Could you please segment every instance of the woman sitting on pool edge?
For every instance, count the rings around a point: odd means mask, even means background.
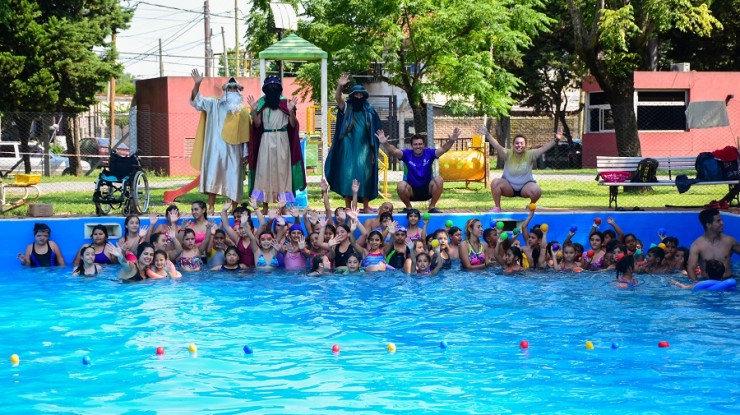
[[[25,254],[20,253],[16,256],[20,261],[22,265],[27,265],[33,267],[65,266],[65,262],[62,254],[57,244],[49,239],[51,231],[50,227],[44,223],[35,223],[33,230],[35,241],[26,247]]]
[[[485,127],[479,127],[478,132],[484,135],[491,145],[495,148],[498,155],[505,160],[504,170],[501,178],[494,179],[491,184],[492,197],[495,205],[490,212],[501,212],[501,196],[530,198],[531,203],[537,203],[543,192],[534,179],[532,173],[532,167],[538,158],[557,145],[562,137],[562,127],[559,127],[552,141],[536,149],[526,150],[526,138],[522,135],[515,136],[513,142],[513,149],[506,149],[498,143]]]

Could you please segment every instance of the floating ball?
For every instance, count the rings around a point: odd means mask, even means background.
[[[156,354],[160,356],[165,354],[165,348],[161,346],[160,346],[156,348]]]
[[[530,203],[528,206],[529,210],[531,211],[535,211],[536,208],[536,204],[534,203]]]
[[[13,354],[10,356],[10,360],[13,365],[18,365],[20,361],[20,359],[18,354]]]
[[[658,246],[654,243],[651,243],[650,246],[650,248],[653,248]]]
[[[521,349],[527,349],[529,348],[529,344],[527,340],[522,340],[519,345]]]
[[[253,350],[251,346],[249,345],[245,345],[243,348],[244,353],[247,354],[253,354]]]
[[[91,364],[91,360],[89,356],[84,356],[82,359],[82,364],[85,365],[89,365]]]
[[[508,234],[507,232],[503,232],[499,237],[500,240],[504,241],[508,239]]]
[[[666,246],[665,244],[661,242],[662,243],[660,243],[656,246],[659,246],[657,247],[663,250],[665,250]]]
[[[670,346],[668,342],[666,341],[661,341],[658,343],[658,347],[661,348],[668,348]]]
[[[442,349],[447,349],[448,347],[448,346],[447,342],[443,340],[439,343],[439,347]]]
[[[593,345],[592,341],[586,341],[585,344],[585,348],[589,350],[593,350],[594,349],[594,345]]]
[[[617,349],[619,348],[619,344],[617,343],[612,343],[611,346],[612,349]]]
[[[595,254],[596,253],[592,250],[588,250],[587,252],[587,256],[588,258],[592,258]]]
[[[555,252],[559,251],[560,247],[561,246],[557,243],[553,243],[551,247],[554,252]]]
[[[616,257],[617,261],[621,261],[624,257],[625,255],[622,253],[618,253]]]
[[[430,216],[429,212],[425,212],[422,216],[423,220],[427,221],[428,220],[430,219]]]
[[[503,229],[505,225],[503,221],[500,221],[496,222],[496,228],[500,230],[502,230]]]
[[[556,251],[556,258],[558,259],[562,259],[563,255],[562,251],[558,251],[557,253]]]
[[[188,348],[188,350],[192,353],[196,353],[198,350],[197,346],[193,343],[191,343]]]
[[[435,240],[432,240],[430,244],[433,247],[431,248],[435,248],[439,247],[439,241],[437,239],[433,239]]]
[[[666,235],[666,230],[665,228],[661,228],[659,229],[658,230],[658,234],[662,236]]]
[[[331,349],[333,353],[339,353],[340,351],[340,346],[338,344],[334,344]]]
[[[602,223],[601,218],[598,217],[594,219],[594,224],[598,225],[597,226],[601,224]]]
[[[541,231],[543,232],[547,232],[549,229],[549,225],[545,223],[540,226]]]
[[[396,351],[396,346],[394,343],[390,342],[391,343],[388,343],[386,347],[389,352],[391,353],[395,353]]]
[[[453,222],[452,220],[448,220],[445,222],[445,226],[449,228],[453,226]]]
[[[570,227],[570,232],[571,232],[575,233],[578,229],[578,227],[574,225]]]
[[[520,229],[518,228],[514,228],[512,231],[513,235],[518,235],[520,233]]]
[[[641,249],[636,249],[634,253],[635,256],[641,256],[643,252],[642,251]]]

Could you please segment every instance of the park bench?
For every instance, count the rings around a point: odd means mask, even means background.
[[[598,185],[609,186],[609,207],[618,208],[619,186],[630,187],[676,186],[675,179],[676,172],[695,171],[696,156],[669,157],[652,157],[659,162],[656,174],[658,182],[630,182],[631,177],[643,157],[629,157],[597,156]],[[737,180],[731,181],[698,182],[691,185],[728,185],[731,193],[738,184]],[[739,200],[736,193],[734,199]]]

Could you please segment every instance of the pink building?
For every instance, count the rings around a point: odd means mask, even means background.
[[[637,115],[639,137],[643,157],[694,156],[701,152],[717,150],[729,145],[737,146],[740,139],[740,72],[705,72],[687,71],[653,72],[639,71],[634,73],[635,99],[635,111]],[[607,156],[618,156],[611,111],[599,86],[591,76],[583,81],[583,90],[586,94],[585,123],[583,138],[583,167],[596,167],[596,155]],[[709,100],[726,109],[729,125],[704,128],[689,128],[690,123],[687,119],[687,111],[690,105]]]
[[[144,165],[169,176],[178,175],[195,175],[199,173],[190,167],[190,159],[195,133],[200,115],[190,104],[189,100],[193,86],[193,80],[189,77],[161,77],[136,81],[137,129],[137,139],[140,154],[145,157]],[[225,77],[204,78],[199,91],[203,96],[220,97],[222,93],[222,85],[229,79]],[[260,78],[239,78],[239,82],[244,86],[243,97],[252,96],[257,99],[262,95]],[[298,87],[294,78],[284,78],[283,83],[283,96],[293,97]],[[306,109],[312,102],[303,102],[299,96],[298,111],[298,120],[302,130],[306,124]]]

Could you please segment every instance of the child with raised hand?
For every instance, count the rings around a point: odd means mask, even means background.
[[[591,233],[589,237],[590,249],[583,254],[582,259],[582,268],[590,270],[598,270],[602,268],[605,254],[606,253],[603,244],[603,236],[601,232],[597,231]]]
[[[485,255],[485,251],[481,239],[483,231],[481,221],[475,217],[467,221],[465,228],[465,240],[460,243],[458,251],[462,267],[469,270],[484,269],[487,265]]]
[[[34,243],[30,244],[26,247],[25,253],[19,253],[17,256],[22,265],[33,267],[65,266],[65,262],[59,246],[55,242],[50,240],[51,229],[46,223],[35,223],[33,229],[34,239]]]
[[[163,248],[169,252],[174,251],[174,244],[173,240],[178,238],[180,227],[178,224],[181,215],[178,206],[173,204],[167,207],[165,213],[165,223],[157,225],[152,233],[160,233],[164,235],[166,240],[166,246]],[[150,239],[150,242],[155,242]]]
[[[546,268],[546,252],[547,248],[546,231],[542,226],[536,226],[528,231],[528,226],[534,215],[534,211],[529,204],[526,208],[529,212],[528,217],[523,221],[521,226],[522,230],[522,235],[525,241],[525,245],[521,249],[523,255],[525,259],[525,268],[538,268],[542,269]]]
[[[162,249],[158,249],[154,251],[153,258],[151,265],[146,271],[146,275],[150,279],[179,278],[183,275],[178,271],[170,260],[166,250]]]
[[[237,271],[246,270],[247,268],[244,264],[240,262],[240,254],[238,250],[235,246],[231,245],[225,249],[224,258],[224,263],[220,265],[212,267],[211,270],[216,271],[233,272]]]
[[[434,238],[438,241],[439,245],[439,256],[434,252],[431,253],[434,254],[433,261],[437,262],[438,261],[442,262],[442,269],[451,269],[453,260],[452,259],[451,250],[449,246],[449,240],[448,235],[446,229],[438,229],[434,234]]]
[[[503,272],[507,274],[526,270],[522,263],[523,261],[523,255],[521,251],[518,247],[512,245],[512,242],[507,239],[499,238],[496,244],[496,254],[498,261],[503,266]]]
[[[285,222],[280,213],[280,205],[276,210],[269,213],[270,219],[277,221],[277,225],[278,232],[276,236],[270,230],[264,230],[259,233],[259,241],[249,226],[245,226],[246,222],[242,223],[242,228],[247,236],[250,240],[250,245],[256,268],[266,270],[270,270],[281,266],[279,258],[280,252],[282,245],[279,241],[283,238],[285,230]]]
[[[205,265],[201,257],[205,254],[195,242],[196,237],[194,229],[189,228],[183,229],[183,239],[182,243],[183,249],[179,256],[176,259],[177,264],[180,269],[187,272],[200,271]],[[210,228],[207,234],[207,239],[210,239]]]
[[[624,234],[621,228],[617,224],[612,217],[607,217],[606,222],[612,226],[613,230],[605,230],[602,234],[603,239],[602,243],[604,247],[613,240],[615,240],[622,243],[624,239]],[[594,226],[592,226],[590,235],[598,230],[598,223],[596,223],[600,221],[594,220]]]
[[[206,250],[207,256],[207,263],[211,266],[219,266],[225,263],[225,251],[227,247],[227,240],[225,230],[218,227],[218,229],[214,226],[211,231],[212,237],[209,245]]]
[[[151,231],[158,219],[156,215],[150,215],[150,226],[140,226],[140,220],[138,216],[134,215],[130,215],[125,218],[124,225],[125,229],[124,236],[117,241],[117,246],[121,248],[124,252],[128,251],[132,252],[136,252],[139,244],[149,240]]]
[[[310,252],[307,248],[305,239],[302,228],[299,224],[295,223],[289,228],[289,240],[288,244],[284,245],[282,251],[284,258],[284,266],[286,270],[302,271],[307,269],[306,258],[310,258]]]
[[[255,268],[254,257],[251,247],[251,241],[247,236],[244,227],[249,227],[254,234],[254,226],[250,218],[244,218],[244,220],[240,222],[240,226],[236,226],[232,227],[229,222],[227,213],[231,203],[227,202],[221,212],[221,225],[226,235],[233,242],[239,253],[240,262],[249,268]],[[260,210],[256,210],[258,217],[262,216]]]
[[[436,275],[442,269],[443,261],[433,261],[430,255],[426,252],[419,252],[410,256],[405,263],[403,269],[406,274],[425,275]],[[439,246],[433,247],[435,258],[440,256]]]
[[[102,271],[102,267],[95,262],[95,249],[93,245],[88,245],[82,247],[79,253],[80,260],[73,273],[74,276],[92,276],[96,275]]]

